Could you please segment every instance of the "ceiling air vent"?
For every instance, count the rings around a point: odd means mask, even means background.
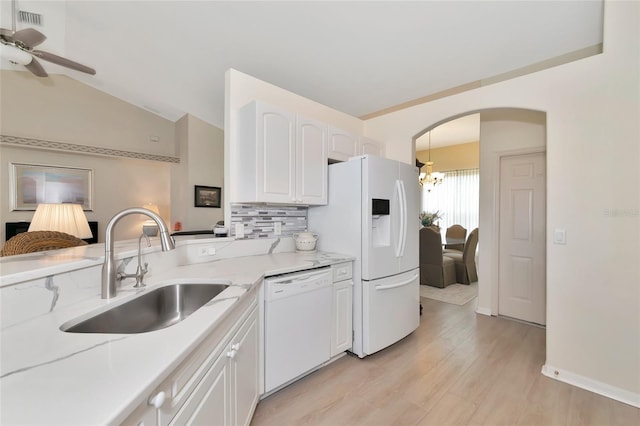
[[[40,14],[30,12],[21,10],[19,10],[18,13],[18,21],[21,22],[27,23],[33,25],[37,25],[42,26],[42,15]]]

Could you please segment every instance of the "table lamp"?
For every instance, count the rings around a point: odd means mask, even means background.
[[[68,203],[61,204],[39,204],[27,232],[38,231],[54,231],[63,232],[81,239],[92,238],[92,233],[81,205]]]
[[[154,237],[158,235],[158,228],[154,220],[146,220],[143,225],[143,232],[145,235]],[[157,205],[158,204],[148,203],[142,206],[142,207],[146,209],[150,210],[159,215],[159,209]]]

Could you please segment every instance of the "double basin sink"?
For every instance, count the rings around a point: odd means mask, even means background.
[[[148,332],[169,327],[180,322],[217,296],[229,286],[229,284],[217,283],[175,283],[146,291],[139,296],[109,309],[99,314],[78,323],[74,320],[61,326],[62,331],[73,333],[99,333],[132,334]]]

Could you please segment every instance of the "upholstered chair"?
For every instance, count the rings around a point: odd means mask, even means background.
[[[8,256],[35,252],[65,248],[80,246],[88,244],[84,241],[76,237],[62,232],[52,231],[33,231],[20,233],[14,236],[7,241],[1,251],[0,256]]]
[[[444,256],[453,259],[455,263],[456,281],[458,283],[469,284],[478,280],[475,258],[475,254],[478,242],[478,228],[475,228],[469,235],[465,243],[463,251],[458,253],[455,253],[451,251],[444,254]]]
[[[420,284],[443,288],[456,282],[455,267],[455,263],[453,259],[443,256],[441,234],[431,227],[425,227],[420,229],[419,248],[420,274]]]
[[[466,237],[467,237],[467,229],[457,223],[447,228],[445,236],[446,240],[445,248],[444,253],[454,250],[461,252],[463,251]]]

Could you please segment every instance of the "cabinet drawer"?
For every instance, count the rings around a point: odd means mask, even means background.
[[[338,264],[332,266],[333,276],[332,281],[336,282],[349,279],[352,277],[352,262],[346,262]]]

